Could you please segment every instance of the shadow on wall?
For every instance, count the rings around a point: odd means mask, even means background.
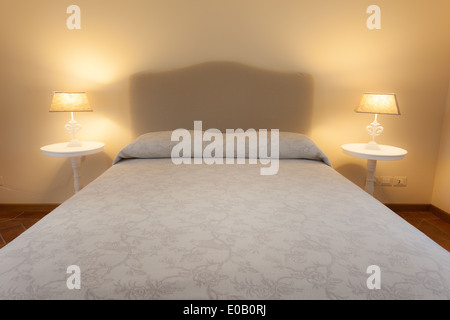
[[[286,73],[270,71],[230,62],[209,62],[171,71],[153,73],[149,72],[135,74],[130,79],[130,102],[131,122],[135,136],[152,131],[174,130],[178,128],[193,129],[193,123],[197,120],[203,121],[203,129],[216,128],[223,132],[227,129],[277,129],[308,134],[311,128],[313,96],[313,81],[310,75],[302,73]]]
[[[57,169],[50,181],[48,182],[49,188],[45,189],[43,193],[38,194],[39,198],[35,201],[45,203],[45,202],[52,203],[62,203],[75,194],[73,172],[70,158],[49,158],[48,160],[58,165]],[[81,188],[83,188],[103,173],[105,169],[111,166],[112,160],[108,155],[103,152],[100,153],[81,157],[81,166],[79,170]]]
[[[362,189],[365,189],[365,183],[367,175],[367,170],[366,166],[363,166],[355,164],[346,164],[338,167],[334,167],[335,170],[352,182]],[[374,190],[373,197],[383,203],[390,203],[392,200],[385,193],[382,186],[381,187],[376,181],[374,185]]]
[[[365,186],[365,182],[367,173],[367,169],[363,166],[362,166],[355,164],[345,164],[338,167],[334,167],[335,170],[358,186],[362,188],[366,187]]]

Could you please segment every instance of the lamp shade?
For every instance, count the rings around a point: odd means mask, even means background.
[[[367,93],[363,93],[362,97],[358,106],[356,107],[355,112],[363,113],[384,114],[399,115],[400,113],[397,101],[395,94],[389,94]]]
[[[54,92],[52,101],[51,106],[49,112],[80,112],[93,111],[89,104],[87,96],[85,92]]]

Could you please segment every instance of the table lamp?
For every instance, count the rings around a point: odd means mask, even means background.
[[[358,106],[356,107],[355,112],[362,113],[370,113],[375,114],[375,118],[373,122],[365,128],[372,139],[366,146],[367,149],[380,149],[375,140],[375,137],[379,135],[383,132],[384,128],[377,122],[377,118],[378,114],[382,114],[399,115],[400,113],[396,97],[396,95],[392,93],[388,94],[368,93],[364,93],[362,97]]]
[[[77,147],[81,146],[81,142],[76,139],[76,135],[81,129],[81,125],[75,121],[73,116],[73,112],[88,112],[93,111],[89,104],[86,93],[84,92],[60,92],[56,91],[53,95],[51,106],[49,112],[71,112],[71,120],[65,125],[65,129],[72,134],[72,140],[68,143],[68,147]]]

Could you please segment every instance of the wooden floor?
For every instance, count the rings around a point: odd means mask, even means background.
[[[12,210],[6,211],[0,209],[0,248],[1,248],[21,234],[23,232],[49,213],[49,211],[16,211]]]
[[[32,210],[20,210],[0,207],[0,249],[46,215],[54,209],[35,208]],[[432,213],[425,211],[419,212],[398,212],[399,215],[415,227],[420,230],[440,245],[450,252],[450,223],[443,221]]]
[[[411,212],[406,212],[397,212],[397,214],[428,236],[430,238],[450,252],[450,223],[447,222],[434,215],[433,213],[427,211]]]

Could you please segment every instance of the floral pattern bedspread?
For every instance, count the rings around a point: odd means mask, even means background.
[[[221,165],[174,165],[170,159],[130,159],[121,161],[37,223],[12,242],[0,250],[0,299],[450,299],[450,254],[372,197],[321,161],[300,159],[281,159],[278,175],[260,176],[258,166],[247,164]],[[68,266],[79,266],[80,289],[70,289]],[[366,268],[374,265],[379,267],[379,289],[368,287],[371,275]]]

